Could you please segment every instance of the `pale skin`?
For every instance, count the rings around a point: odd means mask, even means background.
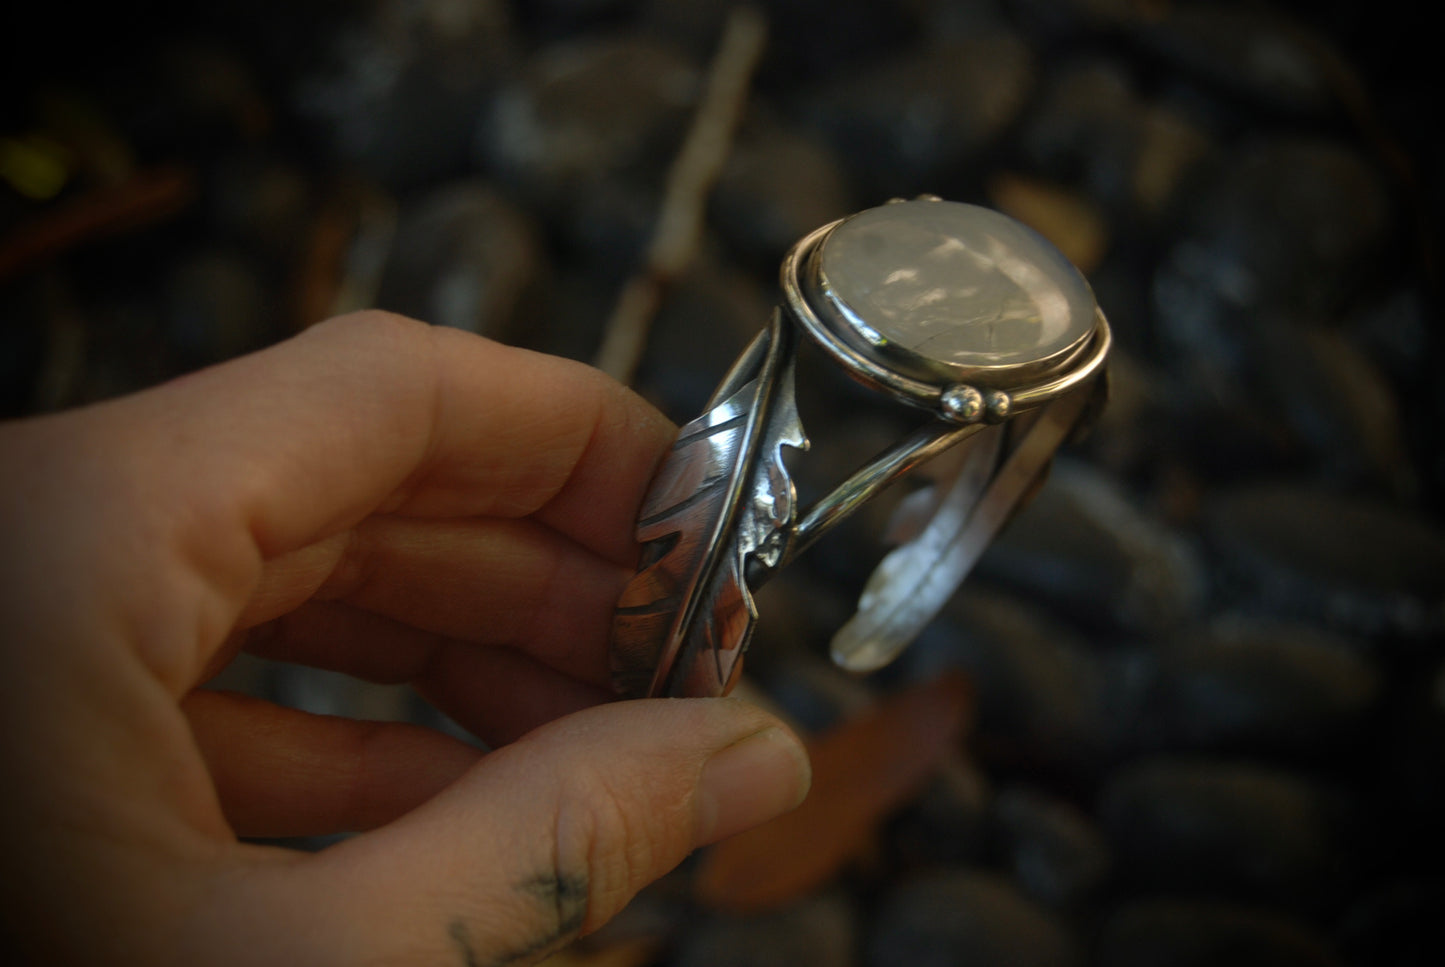
[[[494,965],[531,963],[608,921],[641,889],[699,847],[795,807],[808,787],[807,757],[795,737],[764,711],[734,699],[614,702],[606,681],[609,613],[637,555],[631,527],[647,481],[674,428],[640,398],[588,367],[375,312],[327,322],[284,344],[128,398],[0,428],[0,884],[0,961],[166,965]],[[385,682],[406,682],[495,750],[489,753],[420,726],[320,717],[200,687],[242,650]],[[322,853],[303,854],[240,839],[359,831]]]

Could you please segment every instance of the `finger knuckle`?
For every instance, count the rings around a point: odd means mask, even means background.
[[[581,927],[584,933],[596,928],[621,910],[639,889],[681,859],[686,849],[672,834],[679,824],[671,821],[670,809],[654,801],[650,793],[622,786],[602,776],[593,776],[571,798],[558,827],[558,870],[584,870],[588,886],[586,914]]]

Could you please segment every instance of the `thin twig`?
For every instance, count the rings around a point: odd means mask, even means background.
[[[64,205],[45,211],[0,239],[0,281],[6,280],[96,239],[126,233],[176,215],[192,203],[198,194],[196,174],[191,170],[183,167],[161,167],[138,172],[121,184],[93,190]]]
[[[397,227],[398,209],[396,201],[380,189],[364,183],[348,181],[323,206],[315,218],[292,285],[294,327],[299,330],[330,317],[374,306]]]
[[[688,135],[668,172],[663,202],[643,266],[624,286],[606,328],[594,365],[625,383],[631,381],[642,356],[650,326],[666,288],[695,258],[701,239],[708,195],[723,169],[746,104],[751,78],[767,42],[767,22],[763,14],[751,6],[738,6],[730,12]]]

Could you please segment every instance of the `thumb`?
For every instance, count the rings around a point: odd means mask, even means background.
[[[271,936],[308,944],[308,950],[277,951],[270,959],[298,963],[525,964],[541,958],[573,938],[599,927],[624,907],[642,887],[674,868],[691,850],[772,818],[798,805],[811,781],[807,756],[798,740],[772,716],[738,699],[652,699],[594,707],[552,723],[489,755],[439,796],[396,822],[297,863],[265,867],[267,903],[282,920],[296,918],[304,929],[267,931]]]

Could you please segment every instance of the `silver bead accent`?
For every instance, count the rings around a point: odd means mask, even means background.
[[[989,391],[984,398],[985,416],[986,421],[992,423],[1000,423],[1007,419],[1011,413],[1012,407],[1012,400],[1009,394],[1000,390]]]
[[[945,418],[955,423],[968,424],[977,422],[984,416],[985,406],[985,399],[982,393],[974,387],[963,384],[954,384],[943,391],[940,397],[940,410]]]

